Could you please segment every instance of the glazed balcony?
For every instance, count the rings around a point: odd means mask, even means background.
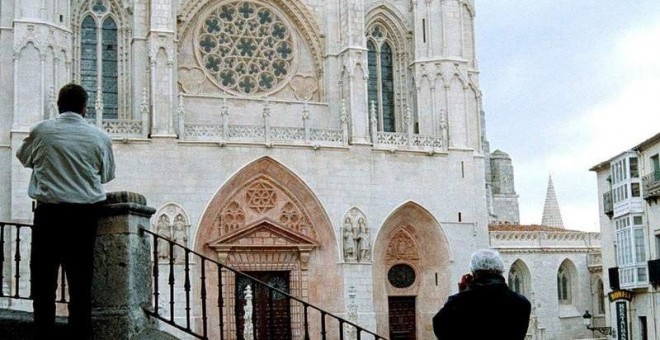
[[[643,188],[643,198],[648,201],[653,200],[653,201],[657,200],[660,196],[660,170],[658,170],[646,175],[642,178]]]

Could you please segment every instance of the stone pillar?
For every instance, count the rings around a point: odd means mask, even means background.
[[[140,333],[152,327],[152,323],[145,313],[143,308],[150,308],[152,299],[151,256],[151,246],[148,238],[141,234],[140,228],[148,228],[151,216],[156,210],[147,206],[145,197],[139,194],[130,192],[114,192],[108,194],[106,205],[102,209],[99,222],[94,261],[94,279],[92,289],[92,328],[95,339],[133,339]]]

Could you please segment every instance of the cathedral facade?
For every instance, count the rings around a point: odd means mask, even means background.
[[[292,294],[339,315],[347,315],[349,296],[355,296],[357,323],[384,336],[399,334],[406,339],[432,339],[431,317],[456,290],[456,283],[468,267],[469,255],[477,248],[500,247],[510,268],[515,267],[529,297],[536,291],[535,323],[530,337],[561,340],[586,334],[579,317],[594,301],[590,283],[595,275],[588,271],[587,255],[599,251],[596,242],[586,244],[580,236],[550,238],[552,242],[511,243],[517,236],[498,238],[495,245],[488,225],[493,222],[518,224],[518,203],[513,184],[513,169],[506,153],[489,152],[475,52],[474,30],[475,10],[473,0],[151,0],[0,0],[0,79],[4,85],[0,97],[0,219],[31,219],[31,201],[26,193],[30,173],[12,155],[33,124],[57,116],[56,91],[67,82],[80,83],[90,94],[87,118],[113,136],[118,177],[106,187],[109,191],[126,190],[142,193],[156,210],[151,228],[223,264],[273,281]],[[571,300],[558,300],[556,275],[565,267],[573,279]],[[534,279],[535,265],[552,267],[550,282]],[[497,235],[520,235],[519,231],[499,230]]]

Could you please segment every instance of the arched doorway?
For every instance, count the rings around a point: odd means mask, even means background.
[[[428,211],[416,203],[408,202],[397,209],[386,219],[377,237],[374,248],[374,308],[377,314],[378,324],[385,326],[391,339],[428,339],[434,337],[432,330],[427,327],[428,322],[437,311],[451,291],[450,252],[446,237],[440,225]]]
[[[337,246],[331,224],[321,204],[305,183],[291,171],[269,157],[264,157],[244,167],[225,183],[210,202],[202,217],[194,249],[230,267],[249,274],[268,283],[272,281],[294,296],[328,310],[336,309],[341,303],[332,298],[340,295],[342,283],[337,267]],[[224,288],[220,297],[217,291],[210,292],[211,298],[221,298],[226,307],[223,315],[210,315],[222,319],[226,338],[240,338],[241,316],[235,317],[244,301],[240,287],[245,281],[228,271],[221,274],[209,273],[208,278],[219,276]],[[265,332],[273,331],[285,338],[298,338],[302,332],[303,312],[299,305],[280,306],[276,331],[264,327]],[[259,327],[260,318],[257,313],[254,327]],[[317,326],[310,320],[312,330]]]

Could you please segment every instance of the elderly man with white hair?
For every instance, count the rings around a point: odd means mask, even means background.
[[[503,276],[504,266],[500,255],[497,251],[489,249],[482,249],[474,252],[471,257],[470,266],[471,274],[464,274],[459,285],[459,293],[450,296],[444,306],[433,318],[434,334],[441,340],[477,340],[487,339],[520,340],[524,339],[528,328],[531,310],[531,304],[525,297],[510,290],[507,285]]]

